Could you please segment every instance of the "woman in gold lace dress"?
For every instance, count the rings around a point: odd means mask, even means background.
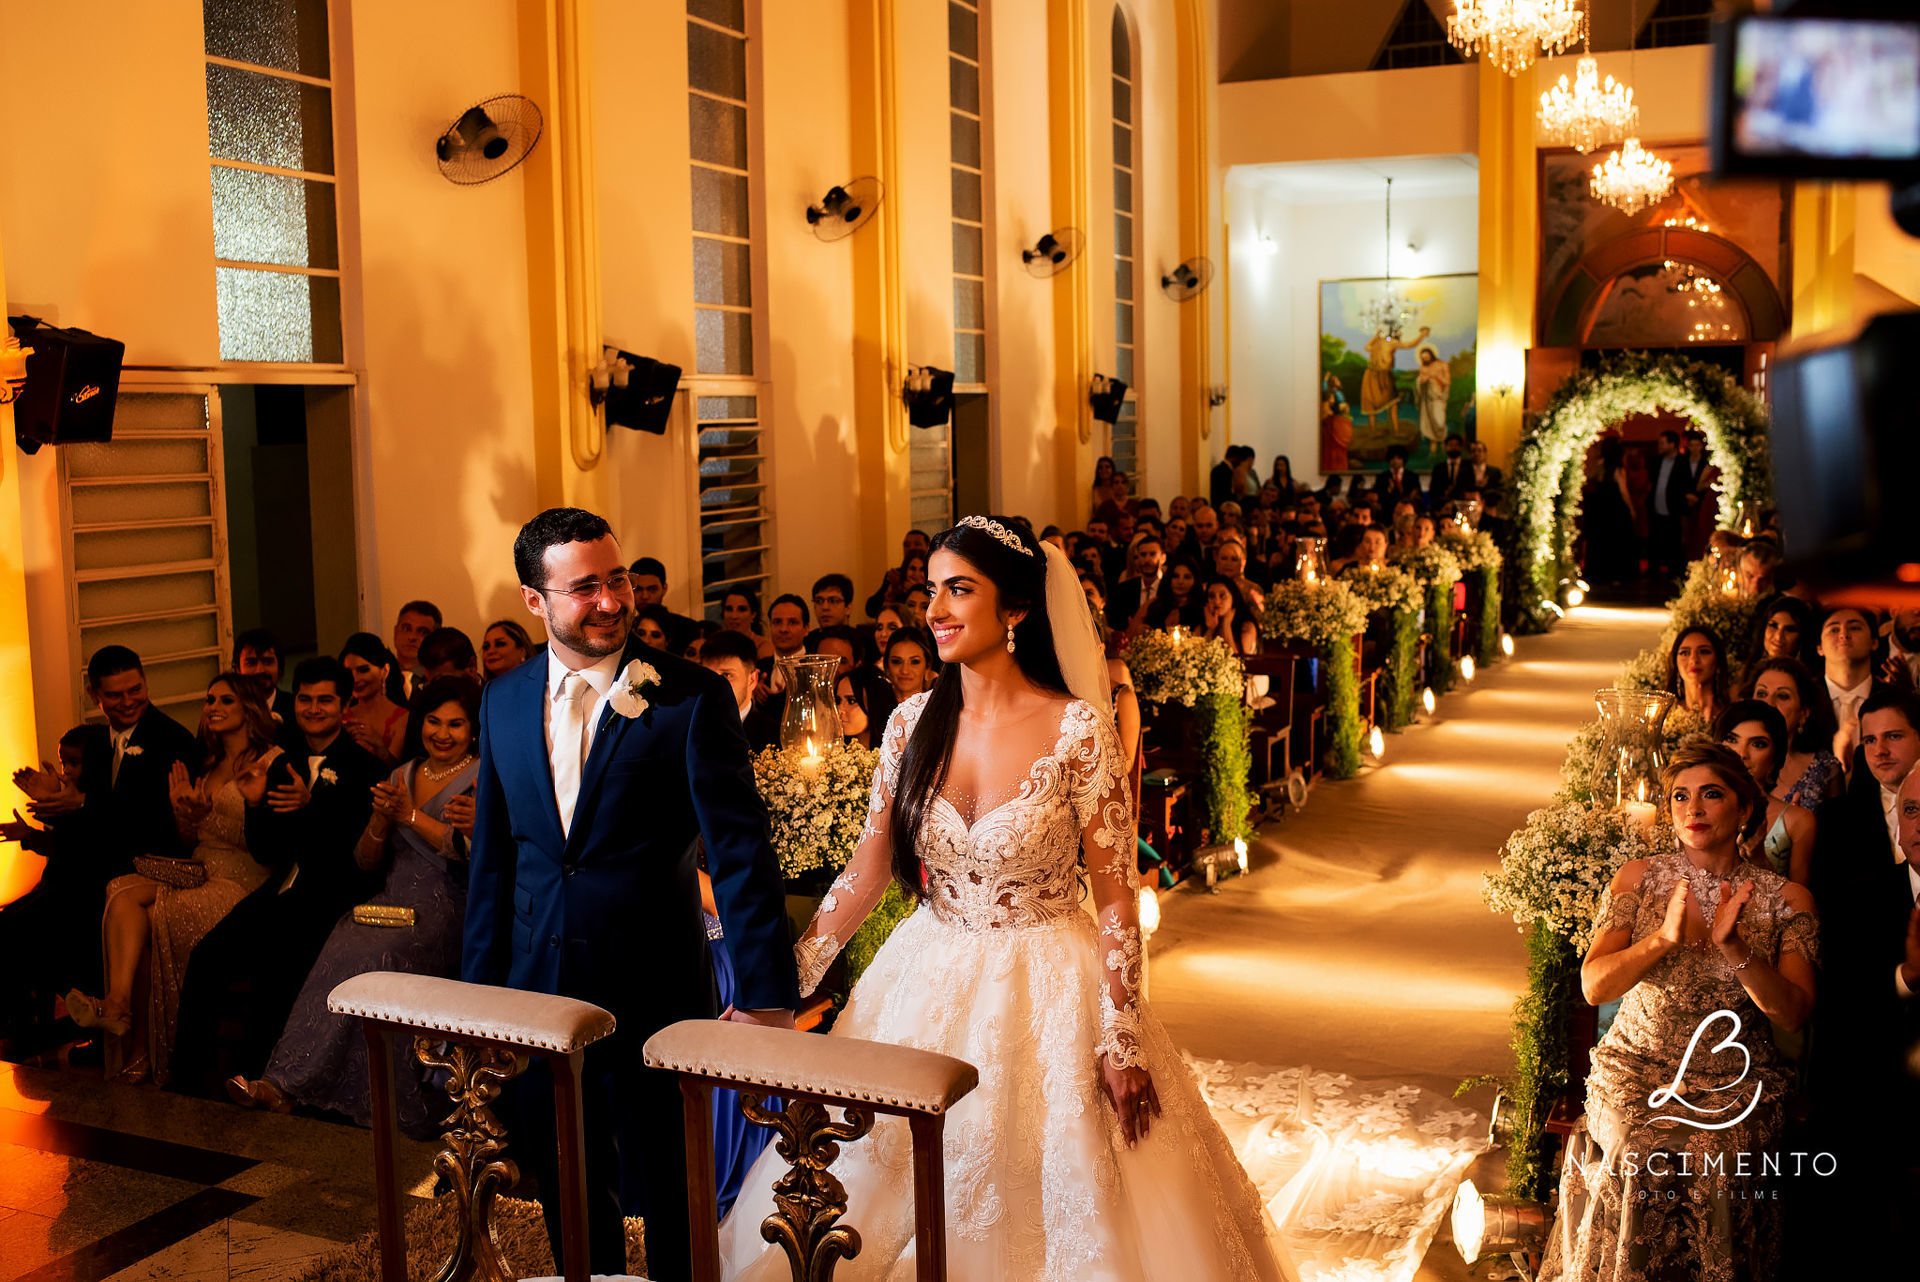
[[[1593,1053],[1584,1122],[1571,1138],[1562,1174],[1558,1215],[1540,1277],[1631,1282],[1681,1277],[1709,1282],[1773,1278],[1778,1274],[1780,1205],[1764,1196],[1775,1181],[1766,1157],[1777,1153],[1790,1074],[1769,1037],[1768,1021],[1798,1030],[1813,1007],[1816,921],[1809,892],[1762,865],[1743,862],[1738,848],[1765,817],[1765,799],[1737,756],[1721,745],[1691,743],[1675,751],[1661,785],[1679,842],[1676,851],[1623,866],[1603,899],[1581,981],[1586,999],[1596,1005],[1625,996],[1618,1017]]]
[[[76,1023],[118,1036],[144,1028],[144,1044],[120,1075],[127,1080],[142,1080],[150,1069],[162,1084],[172,1048],[180,990],[192,948],[242,899],[265,882],[268,869],[246,849],[245,808],[264,797],[266,771],[280,750],[273,746],[273,721],[257,680],[225,672],[209,683],[199,732],[208,766],[197,782],[189,780],[185,766],[176,763],[171,787],[175,818],[184,839],[195,845],[192,857],[180,863],[205,869],[204,881],[183,875],[176,886],[135,873],[117,877],[108,886],[103,932],[108,988],[103,1000],[71,992],[66,1002]],[[135,1019],[137,977],[143,960],[150,960],[147,997],[141,1019]]]

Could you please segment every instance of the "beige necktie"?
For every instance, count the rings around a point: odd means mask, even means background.
[[[563,832],[569,835],[578,797],[584,760],[587,702],[593,689],[580,674],[570,672],[564,677],[560,694],[561,716],[553,737],[553,775],[557,806]]]

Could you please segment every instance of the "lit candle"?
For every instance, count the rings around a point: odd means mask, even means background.
[[[805,753],[798,762],[799,770],[810,777],[816,777],[821,771],[823,767],[823,760],[810,736],[805,742]]]
[[[1638,782],[1635,799],[1621,802],[1618,809],[1639,832],[1648,832],[1653,826],[1657,816],[1657,806],[1653,802],[1646,800],[1646,784],[1644,779]]]

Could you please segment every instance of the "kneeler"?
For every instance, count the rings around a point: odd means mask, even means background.
[[[679,1075],[687,1128],[690,1223],[695,1282],[720,1282],[709,1091],[717,1085],[736,1089],[751,1120],[776,1129],[790,1170],[775,1185],[777,1210],[762,1225],[763,1236],[786,1251],[795,1282],[828,1282],[838,1259],[854,1257],[861,1246],[856,1226],[838,1223],[846,1210],[845,1190],[828,1168],[840,1145],[863,1139],[879,1113],[906,1117],[912,1138],[916,1209],[916,1281],[944,1282],[945,1268],[943,1135],[946,1112],[979,1084],[977,1070],[963,1061],[907,1047],[712,1020],[693,1020],[668,1026],[645,1043],[646,1064]],[[459,1201],[460,1229],[453,1255],[437,1275],[441,1282],[509,1282],[492,1241],[489,1210],[495,1193],[516,1183],[517,1167],[504,1156],[508,1134],[489,1106],[534,1057],[552,1060],[559,1157],[564,1282],[588,1282],[584,1134],[579,1100],[582,1059],[586,1048],[614,1031],[614,1019],[604,1009],[573,999],[411,974],[372,972],[345,981],[329,995],[329,1010],[361,1018],[369,1050],[382,1282],[407,1282],[402,1204],[395,1173],[395,1123],[387,1033],[412,1034],[416,1058],[449,1071],[447,1090],[455,1108],[435,1166],[450,1178]],[[767,1095],[784,1099],[783,1112],[763,1108]]]

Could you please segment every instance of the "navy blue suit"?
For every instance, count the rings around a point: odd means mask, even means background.
[[[650,1034],[675,1021],[720,1014],[700,908],[694,838],[704,837],[710,878],[738,978],[737,1004],[744,1009],[793,1008],[799,999],[781,880],[731,688],[718,674],[633,641],[621,658],[621,669],[637,658],[653,666],[661,679],[641,717],[628,719],[601,705],[569,833],[561,831],[546,739],[548,658],[543,653],[485,687],[481,713],[475,823],[461,973],[466,981],[577,997],[612,1012],[618,1031],[587,1054],[585,1092],[592,1271],[625,1272],[618,1189],[638,1190],[646,1212],[650,1277],[670,1279],[688,1275],[684,1139],[675,1080],[644,1068],[640,1050]],[[539,1174],[558,1259],[557,1225],[549,1085],[534,1079],[521,1092],[518,1156]]]

